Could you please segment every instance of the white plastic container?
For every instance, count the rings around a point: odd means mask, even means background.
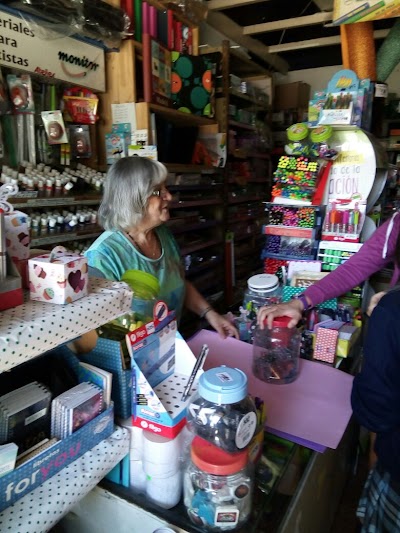
[[[258,274],[251,277],[247,280],[248,287],[244,295],[243,307],[250,312],[250,318],[254,318],[257,313],[257,311],[260,307],[264,306],[277,304],[281,302],[282,294],[282,290],[277,275],[265,274]]]

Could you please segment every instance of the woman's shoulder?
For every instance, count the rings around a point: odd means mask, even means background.
[[[113,248],[122,244],[125,242],[125,238],[121,232],[117,231],[109,231],[107,230],[102,233],[91,245],[87,251],[88,252],[99,252]]]

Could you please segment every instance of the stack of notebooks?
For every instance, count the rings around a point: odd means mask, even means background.
[[[92,383],[84,382],[65,392],[53,400],[52,405],[51,428],[51,436],[59,439],[63,439],[69,436],[97,416],[103,411],[103,391],[97,386]]]
[[[20,453],[39,441],[48,434],[50,417],[51,392],[43,385],[35,381],[0,397],[0,444],[9,442],[13,442],[18,445]]]

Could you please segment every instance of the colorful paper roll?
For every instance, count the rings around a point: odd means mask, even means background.
[[[368,78],[372,80],[376,80],[376,61],[375,46],[373,32],[373,22],[358,22],[360,23],[341,25],[342,51],[342,55],[343,61],[349,62],[348,66],[344,64],[347,67],[356,72],[357,76],[361,79]]]
[[[377,65],[377,80],[384,82],[389,76],[400,61],[400,19],[398,19],[392,28],[384,41],[378,50],[376,59]]]

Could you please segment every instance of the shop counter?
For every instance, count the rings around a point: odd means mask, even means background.
[[[205,342],[210,348],[205,369],[222,364],[241,368],[249,377],[249,392],[264,398],[267,409],[267,421],[264,451],[267,456],[271,448],[271,441],[281,439],[284,455],[279,464],[279,473],[273,485],[266,490],[256,489],[252,517],[238,533],[292,533],[297,530],[318,533],[330,530],[347,479],[352,467],[357,446],[357,428],[351,417],[350,395],[353,376],[324,364],[302,360],[299,377],[294,383],[283,385],[270,385],[254,378],[251,371],[252,346],[233,339],[223,340],[215,333],[203,329],[187,343],[196,355]],[[199,533],[205,530],[194,526],[189,520],[182,502],[170,510],[164,510],[147,501],[144,496],[104,479],[100,485],[63,519],[60,525],[61,533],[107,533],[114,528],[120,532],[141,533],[154,533],[158,528],[167,527],[178,533]]]

